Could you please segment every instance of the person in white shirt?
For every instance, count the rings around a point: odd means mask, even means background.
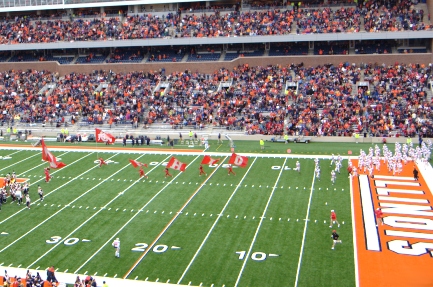
[[[15,192],[15,196],[18,202],[17,204],[20,205],[22,202],[22,194],[21,189],[22,188],[18,187]]]
[[[334,170],[332,170],[331,173],[331,180],[333,186],[335,183],[336,178],[336,174]]]
[[[30,199],[29,194],[27,194],[26,197],[26,204],[28,209],[30,209],[31,200]]]
[[[299,171],[298,172],[299,174],[300,170],[300,162],[298,161],[296,162],[296,166],[295,170]]]
[[[112,246],[116,249],[115,252],[115,257],[120,258],[120,242],[119,238],[117,238],[113,241]]]
[[[320,182],[320,167],[318,164],[315,169],[315,176]]]

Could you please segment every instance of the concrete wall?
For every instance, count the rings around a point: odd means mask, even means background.
[[[135,136],[144,135],[154,139],[158,136],[165,140],[169,135],[171,139],[179,139],[179,133],[182,133],[182,137],[184,140],[189,139],[189,129],[175,130],[169,129],[164,130],[150,129],[111,129],[113,130],[105,129],[103,130],[117,137],[122,137],[126,134]],[[228,134],[232,140],[243,140],[258,141],[262,139],[266,141],[272,141],[270,140],[276,136],[268,135],[246,135],[242,132],[237,132],[222,130],[215,130],[210,129],[206,130],[191,130],[198,135],[199,139],[204,136],[211,140],[217,140],[218,133],[221,133],[222,139],[226,141],[225,134]],[[334,136],[324,136],[320,137],[310,137],[312,143],[329,142],[354,143],[355,139],[354,137]],[[33,129],[29,127],[28,129],[32,130],[32,136],[39,137],[56,137],[60,130],[61,129],[41,128]],[[379,137],[361,137],[358,140],[359,143],[368,143],[377,144],[382,143],[383,138]],[[95,134],[95,130],[91,128],[77,130],[73,127],[69,129],[69,134]],[[402,143],[406,143],[406,137],[392,137],[390,138],[386,138],[387,143],[392,144],[396,142]],[[418,138],[413,138],[412,143],[418,143]],[[23,128],[18,128],[18,131],[23,131]],[[2,133],[6,135],[4,128]],[[299,144],[306,144],[304,143],[296,143]],[[290,145],[295,144],[291,142]]]
[[[46,70],[54,72],[58,72],[61,76],[74,72],[89,73],[95,70],[112,70],[116,72],[145,71],[157,71],[164,67],[168,73],[189,70],[209,74],[221,68],[231,69],[239,65],[246,64],[253,66],[280,65],[290,65],[291,63],[298,64],[302,62],[307,66],[316,66],[331,63],[335,65],[346,62],[359,64],[360,63],[375,63],[380,64],[384,63],[388,65],[396,63],[421,63],[428,64],[433,62],[433,53],[424,53],[422,54],[398,54],[364,55],[339,55],[307,56],[264,57],[251,57],[239,58],[229,62],[214,62],[192,63],[187,62],[167,63],[119,64],[95,64],[73,65],[60,65],[56,62],[36,62],[0,63],[0,71],[4,71],[13,69],[18,70],[36,69],[37,70]]]

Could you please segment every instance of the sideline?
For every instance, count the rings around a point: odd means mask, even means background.
[[[112,278],[100,276],[92,276],[96,281],[98,286],[102,286],[104,280],[110,286],[118,287],[122,286],[135,287],[166,287],[183,286],[187,286],[187,285],[171,284],[167,283],[158,282],[142,281],[132,280],[130,279]],[[25,278],[28,269],[34,276],[38,271],[43,279],[46,274],[45,269],[38,269],[40,270],[33,269],[29,269],[9,267],[4,267],[10,277],[14,277],[15,275],[18,277]],[[60,272],[55,272],[56,279],[60,282],[62,282],[58,287],[65,287],[65,284],[73,284],[78,276],[83,279],[88,275],[79,274],[75,274]],[[188,285],[189,286],[192,287],[192,285]]]
[[[78,152],[96,152],[94,151],[109,153],[132,154],[130,153],[139,154],[146,154],[153,155],[151,154],[164,155],[171,155],[175,153],[179,155],[201,155],[205,154],[224,157],[233,154],[230,152],[204,152],[203,150],[183,149],[169,149],[163,150],[159,149],[129,148],[124,148],[120,147],[116,148],[105,148],[79,147],[62,147],[50,146],[50,150],[69,152],[73,151]],[[287,154],[277,154],[255,153],[250,153],[238,152],[242,155],[261,158],[276,158],[299,159],[312,159],[316,158],[323,159],[331,159],[333,155],[319,155]],[[0,144],[0,150],[29,150],[29,147],[25,146],[7,145]],[[358,158],[351,155],[341,155],[342,159],[349,159]],[[35,149],[37,150],[41,147],[37,147],[33,148],[30,148],[30,150]]]

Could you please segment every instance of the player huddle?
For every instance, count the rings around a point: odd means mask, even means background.
[[[368,153],[361,150],[358,159],[358,168],[352,166],[350,160],[348,170],[351,176],[356,176],[359,170],[372,177],[375,171],[380,171],[381,162],[387,167],[387,171],[393,175],[399,175],[402,171],[404,166],[410,161],[415,161],[417,160],[424,164],[427,164],[431,156],[432,143],[429,138],[426,145],[423,141],[420,146],[414,147],[412,143],[406,144],[395,143],[394,153],[384,143],[382,151],[377,144],[374,149],[370,146]]]
[[[25,203],[28,209],[30,209],[30,201],[31,203],[29,192],[29,185],[27,182],[23,183],[18,183],[15,172],[7,174],[3,181],[4,182],[4,186],[0,188],[0,211],[2,204],[8,203],[8,196],[11,198],[10,203],[17,203],[17,205],[21,205],[21,204]]]
[[[336,158],[334,154],[332,154],[331,159],[330,167],[336,166],[331,170],[331,180],[333,186],[336,183],[337,173],[340,174],[340,172],[342,165],[342,158],[339,154]],[[315,157],[314,162],[315,162],[314,175],[315,179],[319,180],[320,181],[321,172],[320,163],[320,159]],[[298,161],[297,160],[295,170],[299,170],[297,171],[300,172],[300,165]]]

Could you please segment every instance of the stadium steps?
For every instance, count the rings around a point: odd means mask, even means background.
[[[360,17],[360,32],[366,32],[365,29],[365,24],[364,17]]]
[[[433,97],[433,94],[431,89],[427,89],[423,90],[426,92],[426,99],[427,103],[430,103]]]
[[[297,26],[296,21],[293,21],[291,27],[291,34],[297,34]]]
[[[185,53],[184,57],[182,58],[181,62],[187,62],[188,58],[188,53]]]
[[[149,53],[146,53],[143,58],[141,62],[142,63],[146,63],[146,62],[149,57]]]
[[[421,11],[419,10],[423,10],[424,12],[424,16],[422,22],[427,25],[429,25],[431,21],[428,20],[429,9],[428,8],[427,4],[425,3],[420,2],[413,6],[414,10]]]
[[[56,82],[54,82],[50,84],[46,84],[48,85],[48,90],[46,94],[47,96],[52,94],[55,89],[57,86]]]
[[[38,91],[38,95],[47,94],[45,95],[50,95],[52,93],[56,86],[56,83],[49,83],[47,84]]]
[[[357,89],[356,84],[352,84],[352,87],[351,96],[356,97],[357,95]]]
[[[79,57],[79,54],[75,55],[75,56],[73,60],[72,60],[70,64],[75,64]]]
[[[221,55],[218,61],[224,61],[226,53],[226,51],[222,51],[221,54]]]
[[[107,63],[110,58],[110,53],[109,53],[104,60],[103,63]]]

